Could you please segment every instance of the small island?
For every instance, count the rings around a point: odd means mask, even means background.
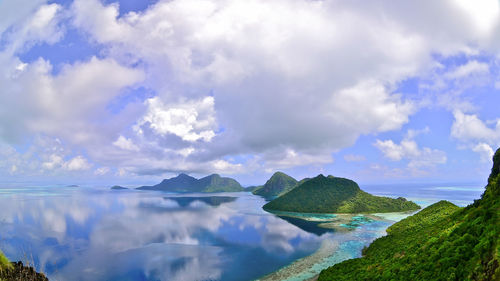
[[[154,190],[183,193],[186,192],[201,192],[205,193],[222,192],[239,192],[244,191],[244,188],[235,180],[231,178],[223,177],[217,174],[213,174],[199,179],[195,178],[183,173],[182,173],[175,177],[163,180],[160,184],[149,186],[142,186],[136,189],[141,190]]]
[[[113,186],[109,189],[114,190],[128,190],[128,188],[122,186],[116,185],[114,186]]]
[[[290,191],[275,199],[263,206],[263,209],[267,211],[281,211],[311,213],[379,213],[392,212],[411,211],[420,209],[420,206],[413,202],[401,197],[396,199],[385,197],[374,196],[361,190],[356,182],[348,179],[330,176],[326,177],[322,175],[318,175],[317,177],[303,181],[297,186]]]
[[[272,176],[264,185],[257,188],[252,191],[253,194],[261,196],[265,198],[273,198],[281,195],[293,189],[297,185],[298,181],[292,177],[282,172],[275,172]]]

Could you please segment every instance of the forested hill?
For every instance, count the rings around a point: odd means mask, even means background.
[[[448,202],[442,201],[430,206],[413,216],[407,218],[395,224],[388,229],[388,235],[374,241],[364,252],[364,257],[345,261],[323,271],[319,276],[319,280],[492,280],[500,280],[499,254],[500,250],[500,153],[500,149],[495,153],[493,167],[485,191],[480,199],[465,208],[459,208]]]
[[[164,180],[160,183],[153,186],[143,186],[136,189],[143,190],[157,190],[173,192],[237,192],[244,191],[243,187],[234,179],[221,176],[217,174],[213,174],[200,179],[195,178],[185,174],[180,174],[176,177]]]
[[[275,172],[272,176],[261,188],[256,189],[251,193],[262,196],[266,198],[272,198],[283,194],[289,191],[294,188],[298,184],[297,180],[286,174],[281,172]]]
[[[403,198],[396,199],[385,197],[374,196],[363,191],[359,188],[358,184],[351,180],[337,177],[320,175],[316,177],[303,182],[287,193],[277,198],[263,206],[264,210],[274,211],[282,211],[316,213],[368,213],[391,212],[414,210],[421,208],[416,204]]]

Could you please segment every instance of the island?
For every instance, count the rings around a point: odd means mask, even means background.
[[[243,187],[234,179],[226,177],[222,177],[218,174],[214,174],[198,179],[195,178],[183,173],[182,173],[177,176],[169,179],[165,179],[159,184],[151,186],[143,186],[136,188],[139,190],[155,190],[173,192],[201,192],[205,193],[220,192],[239,192],[244,191]]]
[[[342,262],[322,271],[318,280],[469,280],[500,280],[500,250],[500,149],[495,152],[493,160],[493,167],[485,190],[481,198],[465,208],[460,208],[447,201],[441,201],[426,208],[414,215],[402,220],[387,229],[388,235],[375,240],[370,246],[363,251],[363,257]]]
[[[292,177],[282,172],[275,172],[272,176],[264,185],[258,188],[254,189],[252,193],[255,195],[258,195],[268,199],[276,197],[281,195],[293,189],[297,185],[298,181]]]
[[[280,211],[310,213],[375,213],[394,212],[418,210],[420,206],[413,202],[401,197],[396,199],[385,197],[374,196],[361,190],[356,182],[345,178],[319,175],[317,177],[310,179],[304,181],[290,191],[264,205],[263,209],[267,211]]]
[[[128,188],[122,186],[116,185],[114,186],[113,186],[109,189],[114,190],[128,190]]]

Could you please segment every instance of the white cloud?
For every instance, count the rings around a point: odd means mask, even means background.
[[[75,0],[67,12],[60,4],[34,5],[9,9],[12,4],[0,3],[0,38],[6,51],[0,52],[0,80],[3,89],[0,95],[0,138],[11,144],[21,143],[27,136],[42,135],[61,139],[75,151],[81,151],[94,163],[128,173],[155,174],[176,171],[209,171],[214,169],[231,172],[243,170],[240,163],[221,159],[250,154],[252,160],[242,164],[260,169],[332,163],[331,154],[354,143],[359,136],[400,129],[419,108],[418,98],[395,92],[401,82],[409,78],[422,76],[438,68],[435,57],[478,54],[498,50],[498,2],[486,1],[472,5],[462,1],[422,1],[406,3],[378,1],[368,3],[292,0],[267,1],[263,0],[236,1],[232,0],[186,0],[160,1],[141,12],[120,15],[118,4],[107,5],[97,0]],[[66,65],[56,75],[51,62],[43,58],[33,62],[24,62],[16,55],[40,42],[55,43],[63,37],[67,18],[70,24],[101,49],[97,57]],[[413,138],[421,132],[409,132],[407,138],[400,143],[380,141],[380,148],[392,148],[387,157],[394,159],[410,159],[412,165],[420,167],[446,159],[435,150],[418,147]],[[491,68],[488,64],[473,59],[442,75],[461,81],[468,76],[488,74]],[[144,88],[153,95],[131,102],[123,97],[124,90],[136,87]],[[46,152],[43,160],[48,170],[65,164],[52,161]],[[109,106],[114,102],[125,107],[118,112],[110,112]],[[74,156],[69,153],[52,153],[66,160]],[[13,10],[14,16],[4,10]]]
[[[136,131],[141,132],[141,127],[146,126],[150,128],[156,133],[160,135],[172,134],[178,136],[184,141],[193,142],[200,140],[208,142],[215,136],[214,130],[216,126],[214,104],[214,97],[208,97],[198,100],[187,101],[174,104],[165,104],[157,97],[146,100],[148,110],[136,126]]]
[[[466,114],[460,111],[455,111],[454,114],[455,119],[451,129],[451,136],[459,140],[464,142],[473,141],[478,141],[483,142],[489,144],[500,144],[500,119],[495,122],[497,124],[492,128],[488,127],[484,122],[477,117],[477,115],[471,114]]]
[[[55,154],[51,154],[53,155],[50,155],[48,161],[42,163],[42,168],[49,170],[54,170],[55,168],[59,168],[64,162],[63,158],[59,155]]]
[[[113,141],[113,145],[122,149],[127,150],[134,151],[138,151],[139,149],[139,147],[138,146],[134,144],[132,140],[124,137],[125,136],[120,135],[118,139],[114,142]]]
[[[489,74],[489,66],[487,63],[479,62],[475,60],[470,60],[472,61],[469,61],[465,64],[460,66],[453,70],[445,74],[445,77],[449,79],[458,79],[466,77],[473,75],[484,75]]]
[[[97,169],[94,172],[94,174],[100,176],[108,174],[110,172],[110,168],[108,167],[101,167]]]
[[[385,157],[393,161],[408,160],[408,168],[415,171],[422,168],[432,168],[439,164],[445,164],[447,161],[446,153],[440,150],[430,148],[426,147],[420,148],[415,140],[407,137],[398,144],[393,142],[392,140],[384,140],[386,141],[377,140],[374,145],[377,148],[383,153]],[[414,137],[414,133],[408,132],[408,136]]]
[[[485,143],[480,143],[478,144],[472,148],[473,151],[478,153],[480,154],[480,158],[482,162],[490,162],[493,157],[494,153],[494,151],[491,147],[491,146]]]
[[[89,163],[87,159],[82,156],[77,156],[67,161],[69,162],[64,163],[64,169],[65,169],[69,171],[75,171],[86,170],[90,169],[92,165]]]
[[[493,148],[500,147],[500,119],[495,120],[487,123],[491,123],[495,126],[489,126],[484,122],[475,114],[467,114],[460,111],[455,111],[454,114],[455,119],[451,129],[451,136],[459,141],[467,147],[478,153],[482,162],[487,162],[491,161],[494,152]]]

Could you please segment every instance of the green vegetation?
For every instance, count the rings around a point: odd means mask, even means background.
[[[319,280],[500,280],[500,218],[500,148],[494,156],[494,164],[486,189],[481,198],[465,208],[459,208],[448,202],[442,201],[430,206],[413,216],[407,218],[395,224],[388,229],[388,235],[376,240],[367,248],[363,252],[364,257],[356,259],[348,260],[324,270],[319,276]]]
[[[416,210],[420,208],[418,205],[401,197],[396,199],[385,197],[374,196],[363,191],[359,187],[354,181],[343,178],[338,178],[331,176],[326,177],[320,175],[316,177],[305,181],[287,193],[266,204],[263,208],[266,210],[312,213],[377,213]]]
[[[217,174],[212,174],[212,175],[202,178],[198,180],[198,185],[202,193],[203,192],[238,192],[244,190],[240,184],[235,180],[231,178],[223,177]]]
[[[253,194],[262,196],[266,198],[272,198],[283,194],[289,191],[294,188],[297,184],[297,180],[281,172],[276,172],[261,188],[257,189],[252,192]]]
[[[0,271],[2,271],[6,269],[12,269],[13,266],[12,265],[10,262],[0,250]]]
[[[164,180],[159,184],[152,186],[144,186],[137,188],[143,190],[157,190],[175,192],[239,192],[244,190],[242,186],[235,180],[231,178],[222,177],[216,173],[200,179],[195,178],[185,174],[181,174],[176,177]]]

